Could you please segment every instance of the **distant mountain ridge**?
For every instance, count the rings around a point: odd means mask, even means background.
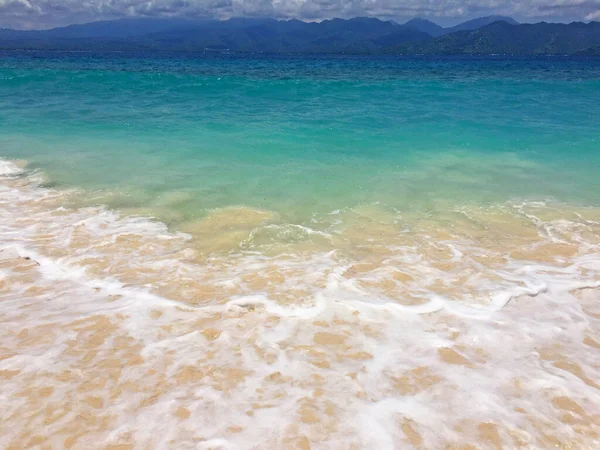
[[[491,16],[471,20],[447,29],[425,19],[416,18],[403,24],[371,18],[333,19],[320,22],[304,22],[296,19],[286,20],[251,18],[235,18],[224,21],[176,19],[125,19],[89,23],[39,31],[25,31],[0,29],[0,49],[120,51],[172,51],[195,52],[202,51],[266,53],[338,53],[361,54],[579,54],[596,55],[600,46],[600,22],[553,24],[543,22],[535,24],[520,24],[508,17]]]
[[[413,19],[405,23],[404,25],[429,34],[433,37],[438,37],[443,35],[461,31],[474,30],[498,21],[503,21],[515,26],[519,23],[510,17],[502,16],[487,16],[467,21],[451,27],[445,28],[433,22],[426,19],[418,18]]]
[[[406,43],[386,50],[391,53],[443,55],[458,55],[462,54],[473,55],[505,54],[516,55],[556,55],[583,54],[595,55],[600,44],[600,22],[585,23],[575,22],[568,24],[549,23],[543,22],[535,24],[524,24],[512,25],[501,21],[470,31],[460,31],[444,35],[434,39],[416,44]]]
[[[420,31],[427,33],[433,37],[437,37],[446,34],[446,29],[443,27],[433,22],[426,19],[419,18],[415,18],[405,23],[404,26]]]

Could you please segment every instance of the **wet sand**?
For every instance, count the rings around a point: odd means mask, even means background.
[[[97,207],[65,208],[72,193],[41,188],[37,174],[23,173],[12,163],[1,163],[0,186],[0,447],[8,449],[36,448],[105,449],[197,448],[212,449],[368,449],[375,448],[460,449],[535,448],[596,449],[600,442],[600,209],[538,203],[459,208],[425,217],[387,210],[375,205],[333,212],[312,227],[284,222],[277,213],[242,207],[223,208],[174,232],[161,222]]]

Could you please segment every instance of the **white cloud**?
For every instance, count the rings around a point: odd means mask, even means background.
[[[600,9],[597,10],[592,12],[585,16],[585,20],[587,21],[600,20]]]

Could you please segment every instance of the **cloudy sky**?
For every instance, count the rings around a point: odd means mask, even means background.
[[[336,17],[370,16],[386,19],[393,19],[401,22],[416,16],[428,18],[446,26],[475,17],[494,14],[509,15],[523,22],[549,21],[600,20],[600,0],[0,0],[0,27],[19,28],[23,29],[42,28],[99,20],[127,17],[209,17],[222,19],[245,16],[253,17],[296,18],[307,20],[317,20]]]

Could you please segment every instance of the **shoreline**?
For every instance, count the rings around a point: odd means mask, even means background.
[[[49,445],[67,448],[131,448],[154,447],[247,448],[249,442],[257,448],[392,448],[397,445],[434,448],[564,446],[593,447],[600,439],[596,430],[600,424],[599,348],[600,310],[600,211],[525,205],[520,217],[470,209],[463,222],[446,227],[432,219],[403,234],[381,211],[339,213],[343,224],[325,247],[321,241],[292,241],[273,253],[271,229],[253,223],[257,247],[248,252],[210,253],[199,259],[194,238],[169,232],[164,224],[125,217],[104,208],[64,209],[60,192],[38,187],[31,175],[17,176],[19,168],[3,163],[0,179],[2,185],[0,277],[0,394],[6,406],[0,418],[0,445],[15,448]],[[523,242],[535,242],[535,233],[546,233],[528,255],[517,254]],[[230,211],[210,223],[241,219]],[[512,260],[494,256],[493,251],[512,254]],[[495,300],[490,292],[508,293]]]

